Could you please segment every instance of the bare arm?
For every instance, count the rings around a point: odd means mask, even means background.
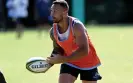
[[[65,62],[75,60],[83,57],[87,55],[88,55],[89,46],[88,43],[88,38],[86,34],[86,31],[84,25],[80,24],[81,23],[76,23],[74,26],[74,30],[73,30],[75,38],[76,44],[77,44],[79,48],[69,56],[67,57],[66,58]]]
[[[52,27],[50,30],[50,37],[53,42],[53,50],[51,54],[52,57],[52,54],[59,54],[63,55],[64,54],[64,50],[57,44],[55,38],[54,40],[53,29]]]

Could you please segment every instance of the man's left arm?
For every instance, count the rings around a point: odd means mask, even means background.
[[[86,30],[83,24],[79,23],[77,23],[74,25],[73,32],[75,37],[75,41],[78,46],[78,49],[69,56],[65,58],[67,59],[64,61],[68,62],[66,61],[71,61],[82,58],[83,57],[87,55],[88,55],[89,47],[88,42],[88,38],[86,32]]]

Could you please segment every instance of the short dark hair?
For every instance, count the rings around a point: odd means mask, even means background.
[[[64,8],[68,9],[69,11],[69,6],[67,2],[64,0],[57,0],[53,1],[53,4],[58,4]]]

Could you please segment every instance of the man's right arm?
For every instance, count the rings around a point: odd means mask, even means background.
[[[53,28],[51,28],[50,31],[50,38],[52,39],[53,43],[53,50],[51,54],[52,57],[52,54],[59,54],[64,55],[64,51],[63,48],[60,47],[57,43],[54,37]]]

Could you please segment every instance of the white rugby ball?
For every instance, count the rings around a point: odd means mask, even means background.
[[[26,64],[26,69],[34,73],[45,73],[52,65],[47,62],[46,63],[46,59],[41,57],[33,57],[29,59]]]

